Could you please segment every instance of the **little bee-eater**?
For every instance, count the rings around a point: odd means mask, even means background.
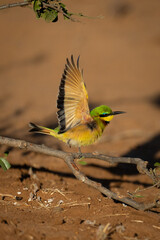
[[[29,123],[31,128],[30,132],[36,132],[53,136],[66,143],[70,146],[74,146],[78,147],[85,146],[92,144],[101,136],[105,128],[109,123],[115,115],[125,113],[121,111],[112,111],[110,107],[104,105],[94,108],[90,113],[88,103],[88,96],[87,92],[83,78],[82,72],[79,66],[79,56],[77,60],[77,65],[74,61],[73,56],[71,56],[71,61],[67,60],[60,84],[58,97],[57,104],[58,112],[57,110],[58,122],[58,127],[54,129],[50,129],[45,127],[39,126],[33,123]]]

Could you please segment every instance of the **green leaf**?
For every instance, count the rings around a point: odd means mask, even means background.
[[[41,13],[41,17],[44,19],[45,19],[46,22],[56,22],[58,19],[58,12],[55,10],[49,8],[45,10],[43,11],[45,12]]]
[[[63,12],[64,19],[70,19],[68,18],[74,14],[68,12],[68,10],[67,10],[65,5],[63,3],[59,3],[59,5],[60,7]],[[65,15],[64,16],[64,14],[65,14]]]
[[[59,3],[60,6],[65,9],[66,5],[62,3]]]
[[[11,166],[10,164],[5,158],[1,157],[0,158],[0,165],[3,169],[4,171],[8,170]]]
[[[153,165],[156,167],[160,167],[160,163],[158,162],[157,162]]]
[[[79,164],[83,165],[87,165],[88,163],[84,161],[80,161],[82,160],[78,161]]]
[[[137,198],[141,198],[145,196],[139,195],[133,195],[133,197]]]
[[[4,154],[5,158],[6,157],[10,154],[9,153],[7,150]]]
[[[39,0],[34,0],[33,7],[33,8],[35,12],[41,9],[42,5],[41,1]]]

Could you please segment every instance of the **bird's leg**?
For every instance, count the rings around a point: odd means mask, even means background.
[[[80,146],[79,148],[79,159],[80,159],[83,157]]]
[[[88,164],[84,161],[82,160],[85,158],[82,153],[81,150],[80,146],[79,149],[79,155],[77,160],[79,164],[83,165],[87,165]]]

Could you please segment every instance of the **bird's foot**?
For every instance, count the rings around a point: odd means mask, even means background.
[[[81,148],[79,146],[79,154],[78,159],[83,159],[84,158],[82,152],[81,153]]]
[[[84,157],[85,158],[82,153],[80,148],[79,146],[79,151],[78,160],[77,160],[79,164],[83,165],[87,165],[87,162],[83,161]]]
[[[78,158],[80,160],[82,160],[84,157],[82,153],[79,153]]]

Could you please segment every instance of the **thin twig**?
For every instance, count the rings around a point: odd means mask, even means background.
[[[74,153],[74,154],[52,149],[47,147],[43,145],[39,145],[24,141],[25,140],[14,139],[0,136],[0,144],[8,145],[9,146],[31,151],[48,155],[62,159],[63,159],[68,166],[72,171],[75,177],[84,183],[96,189],[108,197],[118,201],[126,204],[136,209],[141,210],[148,210],[154,207],[159,207],[160,203],[157,201],[148,204],[140,203],[139,203],[128,197],[124,197],[120,196],[106,188],[101,185],[101,184],[91,180],[84,175],[78,168],[74,161],[74,159],[79,158],[79,154]],[[99,154],[85,153],[84,155],[83,153],[83,158],[90,158],[99,159],[105,161],[106,161],[112,164],[119,163],[129,163],[137,165],[137,169],[141,172],[142,172],[146,174],[153,180],[154,177],[152,175],[148,170],[146,166],[147,166],[147,162],[145,162],[141,159],[137,158],[113,157],[109,157],[105,155]]]
[[[29,5],[31,2],[29,1],[23,1],[25,2],[20,2],[14,3],[3,5],[0,6],[0,10],[1,10],[14,7],[19,7],[20,6],[21,7]]]

